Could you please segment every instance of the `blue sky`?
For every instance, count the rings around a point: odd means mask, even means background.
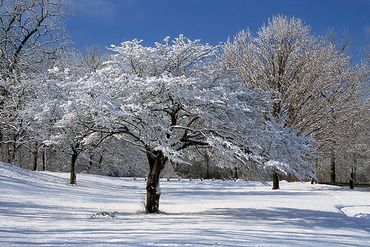
[[[325,34],[329,29],[333,29],[338,33],[346,32],[350,35],[352,43],[351,51],[355,60],[359,60],[360,48],[370,43],[370,0],[70,0],[71,16],[67,17],[67,30],[78,49],[83,49],[90,45],[96,44],[103,48],[113,44],[118,44],[123,41],[135,38],[143,39],[146,45],[151,45],[156,41],[160,41],[166,36],[174,37],[183,34],[192,39],[200,39],[206,43],[217,44],[226,40],[242,29],[247,28],[254,32],[271,17],[279,14],[301,18],[304,23],[312,27],[312,33],[319,35]]]

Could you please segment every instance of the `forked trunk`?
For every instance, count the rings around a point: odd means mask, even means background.
[[[162,152],[160,151],[153,151],[155,152],[147,153],[147,156],[150,169],[147,181],[147,186],[146,188],[147,192],[147,196],[145,208],[147,213],[159,213],[159,202],[161,193],[159,184],[160,174],[164,167],[166,160]]]

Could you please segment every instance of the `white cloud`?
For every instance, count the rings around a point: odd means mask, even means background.
[[[73,13],[78,15],[82,15],[98,17],[106,17],[106,18],[115,16],[118,13],[120,4],[130,5],[131,4],[131,0],[122,0],[118,1],[110,0],[70,0],[70,3]]]
[[[370,25],[368,25],[364,27],[364,31],[365,35],[369,35],[370,37]]]

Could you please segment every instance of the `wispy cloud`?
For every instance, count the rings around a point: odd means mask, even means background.
[[[129,6],[133,5],[133,1],[131,0],[70,0],[70,4],[73,12],[78,15],[82,15],[94,17],[102,17],[107,18],[112,17],[118,14],[120,10],[119,8],[123,5],[128,7]]]
[[[370,25],[368,25],[363,28],[363,29],[366,36],[370,36]]]

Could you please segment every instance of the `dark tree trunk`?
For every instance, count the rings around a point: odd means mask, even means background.
[[[336,163],[335,154],[334,150],[331,151],[330,160],[330,181],[333,185],[334,184],[336,183]]]
[[[349,184],[350,189],[354,189],[354,180],[351,178],[350,177]]]
[[[13,139],[10,143],[9,141],[8,148],[8,163],[13,164],[15,163],[16,147],[16,137],[17,136],[13,135]]]
[[[147,191],[146,210],[147,213],[159,213],[159,201],[161,193],[159,185],[160,174],[164,167],[166,160],[166,159],[161,151],[154,151],[150,153],[148,151],[147,156],[148,160],[150,169],[147,181],[147,185],[146,189]]]
[[[103,160],[103,156],[101,155],[99,159],[98,165],[98,169],[101,169],[102,162]]]
[[[354,189],[356,178],[356,167],[354,166],[352,166],[352,171],[350,175],[350,179],[349,184],[350,189]],[[357,161],[355,163],[357,166]]]
[[[78,156],[78,152],[74,150],[73,149],[73,153],[71,159],[70,176],[70,184],[76,184],[76,171],[75,167],[77,158]]]
[[[274,171],[273,176],[273,186],[272,188],[273,190],[280,189],[279,184],[279,177],[276,171],[275,173]]]
[[[42,153],[42,171],[46,171],[46,157],[45,150],[43,150]]]
[[[33,171],[37,171],[37,166],[38,166],[37,162],[38,158],[38,144],[39,143],[35,142],[34,147],[32,153],[32,169]]]
[[[205,157],[206,163],[206,179],[210,179],[211,177],[210,172],[211,174],[210,167],[210,158],[207,152],[204,157]]]
[[[3,146],[2,141],[3,143],[3,138],[2,129],[0,129],[0,161],[3,161]],[[1,111],[1,106],[0,109]]]
[[[236,165],[234,169],[235,169],[235,171],[234,178],[237,179],[239,179],[238,168]]]
[[[90,174],[94,169],[95,171],[96,167],[94,167],[96,164],[95,160],[94,162],[94,157],[95,157],[93,152],[91,151],[89,154],[89,164],[87,168],[87,170]]]
[[[94,163],[93,159],[94,161],[94,154],[92,153],[90,153],[89,164],[89,169],[91,169],[93,167]]]

